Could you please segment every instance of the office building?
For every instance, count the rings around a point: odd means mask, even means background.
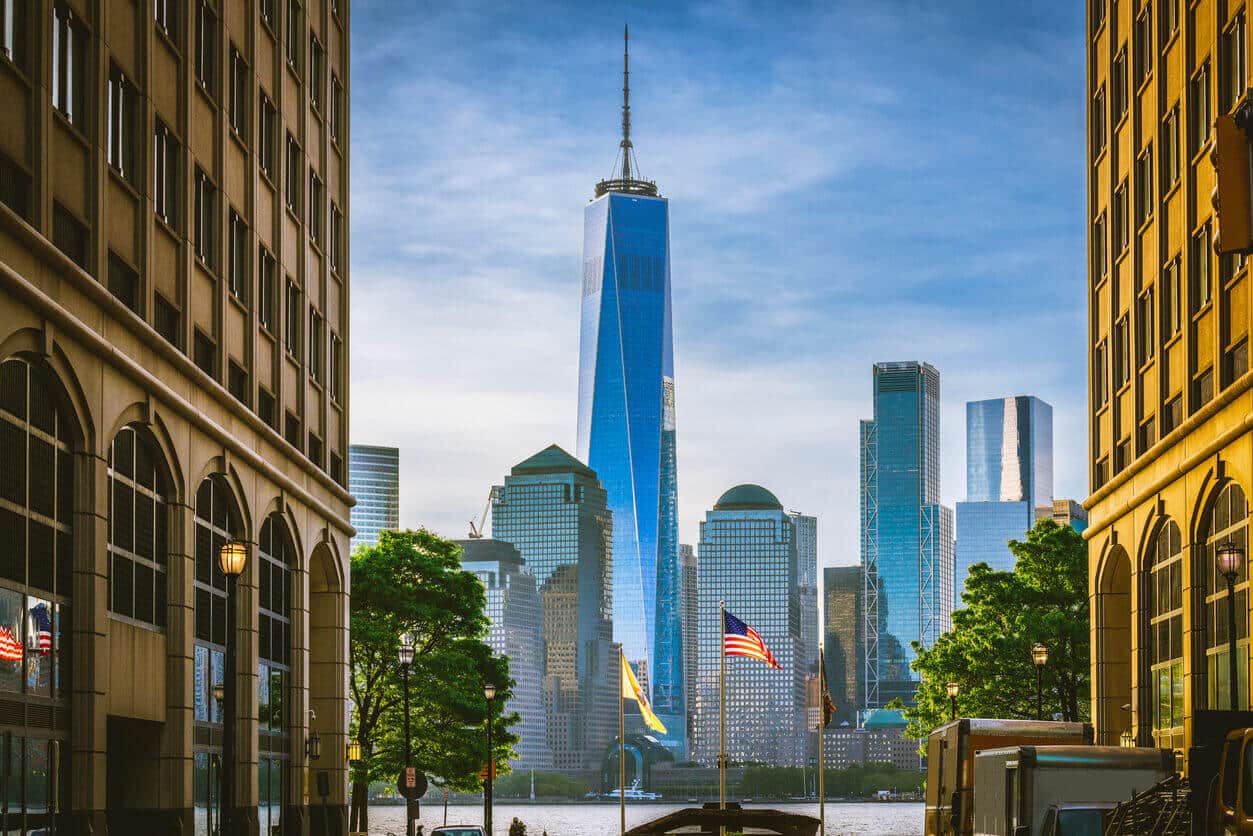
[[[516,465],[492,495],[492,536],[517,548],[538,587],[543,617],[543,680],[547,748],[555,769],[570,772],[599,769],[606,745],[617,736],[619,685],[618,646],[612,642],[612,517],[607,507],[605,492],[594,471],[554,444]]]
[[[794,511],[790,511],[797,532],[798,574],[798,591],[800,610],[802,647],[799,658],[801,665],[807,674],[817,674],[819,627],[817,572],[817,518]]]
[[[742,657],[726,657],[726,752],[732,762],[756,762],[780,766],[800,766],[805,757],[805,673],[800,663],[801,635],[795,522],[771,492],[757,485],[739,485],[724,493],[702,522],[698,552],[699,578],[695,761],[716,765],[719,748],[719,684],[722,644],[719,601],[724,601],[726,610],[757,631],[782,670],[772,669],[759,660]]]
[[[351,547],[354,551],[360,546],[377,544],[380,531],[399,529],[399,450],[393,447],[366,445],[351,445],[349,451],[349,488],[357,503],[351,510],[351,521],[356,532],[351,541]]]
[[[1248,372],[1249,271],[1244,257],[1214,254],[1219,232],[1209,197],[1216,181],[1208,154],[1216,123],[1246,98],[1249,4],[1214,0],[1146,5],[1089,1],[1087,17],[1088,203],[1089,274],[1084,296],[1088,310],[1090,484],[1088,538],[1092,589],[1093,721],[1100,742],[1116,744],[1128,725],[1138,744],[1186,749],[1194,744],[1193,721],[1204,709],[1226,709],[1229,701],[1226,582],[1216,571],[1215,546],[1227,541],[1247,544],[1248,492],[1253,489],[1253,438],[1245,430],[1253,405]],[[1249,706],[1247,630],[1239,628],[1236,693],[1241,708]],[[1235,586],[1237,601],[1248,607],[1247,571],[1241,570]]]
[[[693,695],[696,681],[698,595],[698,565],[695,550],[690,544],[681,544],[680,549],[683,583],[683,624],[682,628],[683,640],[684,681],[688,686],[688,692]],[[687,699],[687,715],[686,722],[688,741],[692,739],[695,710],[695,699]]]
[[[1069,499],[1055,499],[1051,505],[1036,507],[1036,520],[1050,519],[1062,526],[1068,525],[1077,532],[1082,533],[1088,525],[1088,514],[1081,504]]]
[[[882,709],[874,709],[862,713],[860,725],[843,724],[829,728],[824,735],[824,763],[830,769],[846,769],[854,765],[889,764],[901,770],[920,770],[926,768],[918,750],[918,741],[904,736],[907,724],[901,711]]]
[[[230,539],[248,544],[234,639],[239,704],[234,812],[266,830],[300,820],[345,831],[349,494],[347,489],[348,167],[349,2],[269,6],[271,14],[224,14],[220,3],[66,2],[0,4],[0,430],[0,538],[6,544],[0,583],[0,628],[15,642],[0,663],[0,689],[6,692],[0,747],[7,780],[6,827],[27,831],[193,834],[196,821],[222,814],[208,794],[210,762],[222,753],[222,707],[213,695],[226,659],[226,583],[217,567],[218,547]],[[303,755],[309,732],[318,731],[330,789],[325,805],[304,795],[314,767]],[[46,809],[54,794],[60,807],[56,823]]]
[[[686,710],[683,677],[675,435],[675,391],[672,330],[668,200],[660,196],[655,183],[641,179],[630,136],[629,86],[624,81],[623,132],[614,178],[597,183],[593,200],[584,209],[584,229],[578,411],[578,456],[600,475],[614,519],[614,636],[638,672],[649,680],[653,709],[670,731],[661,742],[682,756]]]
[[[927,648],[950,626],[954,567],[952,510],[940,504],[939,419],[940,373],[928,363],[910,362],[876,363],[873,368],[873,419],[860,421],[861,564],[865,567],[863,640],[866,662],[863,681],[867,707],[881,707],[897,697],[912,703],[918,676],[909,668],[914,656],[910,643],[917,641]]]
[[[955,590],[958,606],[970,566],[982,562],[999,571],[1012,570],[1015,560],[1007,545],[1010,539],[1021,539],[1034,524],[1036,507],[1053,503],[1052,406],[1034,396],[1018,396],[966,403],[967,498],[956,506],[957,545]]]
[[[864,703],[862,680],[864,665],[863,621],[864,571],[860,565],[824,568],[823,600],[825,669],[828,691],[836,709],[831,726],[856,721],[857,713]]]
[[[486,614],[490,624],[486,642],[495,654],[509,658],[509,676],[514,680],[512,696],[503,709],[506,715],[516,713],[520,719],[510,730],[520,738],[515,750],[517,757],[509,763],[512,769],[551,769],[551,758],[548,754],[542,679],[544,662],[543,623],[542,608],[534,577],[528,572],[518,550],[510,544],[495,539],[481,538],[457,541],[463,551],[461,568],[476,575],[483,583],[486,595]]]

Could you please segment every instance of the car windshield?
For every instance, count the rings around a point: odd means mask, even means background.
[[[483,832],[478,826],[472,827],[461,827],[439,828],[432,832],[432,836],[483,836]]]
[[[1058,821],[1057,836],[1103,836],[1102,815],[1104,811],[1100,809],[1072,809],[1070,810],[1061,810],[1058,815]]]

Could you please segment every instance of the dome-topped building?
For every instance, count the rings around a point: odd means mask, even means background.
[[[734,487],[725,492],[714,506],[714,510],[724,511],[731,510],[783,510],[783,505],[772,492],[756,484],[742,484]]]

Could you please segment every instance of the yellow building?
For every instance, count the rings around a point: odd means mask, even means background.
[[[1249,274],[1242,257],[1214,255],[1211,199],[1215,176],[1208,154],[1216,115],[1230,111],[1246,97],[1248,4],[1241,0],[1087,0],[1088,110],[1090,497],[1088,501],[1093,653],[1093,717],[1101,743],[1112,744],[1128,729],[1141,745],[1188,746],[1195,711],[1229,706],[1226,582],[1215,570],[1214,545],[1230,540],[1247,549],[1248,501],[1253,488],[1253,402],[1248,354],[1250,309]],[[1240,705],[1249,705],[1247,569],[1240,571],[1237,587]]]
[[[59,820],[58,832],[206,834],[220,823],[224,696],[232,693],[239,707],[233,790],[241,833],[297,833],[345,831],[349,495],[346,489],[347,401],[348,0],[0,0],[0,751],[7,799],[0,807],[0,832],[33,832]],[[234,600],[237,679],[224,683],[228,600],[217,552],[229,540],[243,541],[248,557]],[[318,761],[305,745],[315,731],[322,743]],[[329,773],[325,808],[315,773]]]

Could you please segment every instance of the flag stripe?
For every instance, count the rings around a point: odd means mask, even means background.
[[[724,656],[738,656],[757,659],[766,663],[769,667],[782,670],[766,646],[759,633],[744,622],[728,612],[724,612]]]

